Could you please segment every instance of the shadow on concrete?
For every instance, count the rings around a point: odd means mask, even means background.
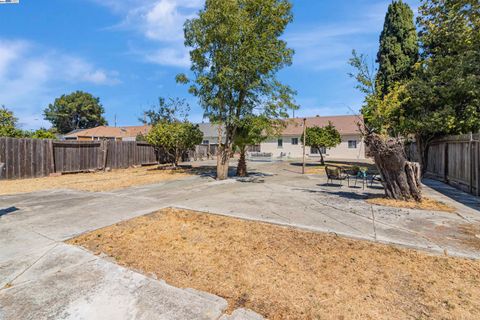
[[[340,190],[323,190],[303,189],[299,188],[297,189],[293,189],[296,190],[306,192],[314,194],[317,193],[322,194],[326,194],[343,198],[351,200],[365,200],[374,197],[378,196],[378,194],[368,193],[364,193],[360,194],[355,192],[351,192]]]
[[[430,179],[423,179],[422,183],[434,190],[448,197],[453,200],[462,204],[470,208],[480,212],[480,198],[470,194],[464,192],[442,182]]]
[[[320,162],[316,163],[309,162],[304,165],[307,167],[323,167]],[[290,163],[291,166],[295,166],[302,167],[303,165],[303,163],[299,162],[294,162]]]
[[[208,165],[203,165],[194,167],[190,165],[181,165],[180,168],[185,170],[189,173],[203,177],[211,178],[216,179],[216,166]],[[252,177],[259,178],[274,176],[274,174],[266,173],[253,169],[248,171],[248,177]],[[228,175],[231,178],[237,178],[236,174],[238,169],[234,166],[229,166]]]
[[[9,208],[1,209],[0,210],[0,217],[20,210],[21,209],[19,209],[15,207],[7,207]]]

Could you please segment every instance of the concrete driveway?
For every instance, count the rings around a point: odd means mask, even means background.
[[[220,319],[257,319],[261,317],[245,310],[239,310],[231,317],[224,316],[226,301],[219,297],[189,289],[173,287],[160,280],[121,267],[104,257],[96,256],[80,248],[67,245],[64,241],[77,235],[167,207],[179,207],[297,227],[320,232],[330,232],[349,237],[405,246],[438,254],[447,254],[478,259],[480,254],[461,231],[464,225],[480,225],[480,213],[474,205],[464,206],[426,186],[427,195],[453,204],[459,209],[457,214],[371,206],[363,201],[369,194],[383,193],[379,186],[368,189],[327,186],[325,177],[317,175],[299,175],[300,168],[287,163],[253,163],[250,168],[256,172],[253,179],[217,182],[206,176],[199,176],[153,185],[131,188],[114,192],[92,193],[67,190],[59,190],[0,197],[0,319]]]

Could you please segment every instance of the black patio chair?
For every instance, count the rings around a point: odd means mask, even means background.
[[[349,186],[349,177],[348,175],[342,168],[334,166],[326,166],[325,169],[327,177],[327,184],[331,184],[329,183],[331,180],[332,184],[334,180],[340,181],[340,185],[343,185],[343,180],[347,180]]]

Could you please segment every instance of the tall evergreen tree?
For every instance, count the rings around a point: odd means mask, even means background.
[[[394,85],[411,78],[414,64],[418,61],[419,54],[417,34],[414,21],[414,15],[409,5],[399,0],[394,0],[389,6],[385,19],[383,30],[380,36],[380,47],[377,56],[377,61],[379,68],[376,79],[376,90],[381,97],[387,95]]]

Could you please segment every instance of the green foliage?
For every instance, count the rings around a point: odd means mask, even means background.
[[[176,121],[174,122],[160,122],[154,126],[146,137],[146,141],[157,148],[169,154],[174,159],[174,163],[176,166],[181,158],[181,156],[184,152],[192,149],[203,141],[203,134],[197,125],[192,124],[188,122],[182,122]]]
[[[357,54],[356,50],[352,50],[352,56],[349,61],[349,63],[356,71],[356,73],[349,73],[349,76],[357,81],[355,88],[357,89],[366,95],[375,95],[376,93],[375,78],[376,74],[376,70],[374,65],[370,66],[367,61],[367,56],[363,54]]]
[[[48,130],[44,128],[41,128],[31,133],[30,138],[35,139],[57,139],[54,131],[52,130]]]
[[[243,119],[238,127],[234,141],[234,144],[241,152],[245,150],[245,148],[251,145],[257,145],[271,137],[278,136],[280,133],[282,127],[283,129],[283,122],[275,120],[270,119],[264,115],[258,116],[250,116]]]
[[[421,28],[420,35],[423,50],[421,63],[417,65],[416,75],[413,81],[408,84],[406,97],[404,103],[406,105],[405,116],[407,120],[404,128],[406,133],[414,133],[425,140],[441,135],[477,132],[480,128],[480,2],[471,0],[432,0],[424,1],[419,9],[420,15],[418,21]]]
[[[323,127],[313,126],[315,127],[307,127],[306,130],[305,145],[316,148],[332,148],[336,146],[341,143],[341,135],[335,127],[330,121],[327,126]],[[301,141],[303,142],[304,138],[302,134]]]
[[[63,95],[59,98],[55,99],[54,103],[49,105],[44,111],[45,119],[51,122],[53,126],[59,133],[64,134],[76,129],[84,129],[91,128],[103,125],[107,125],[107,122],[103,116],[104,112],[104,108],[100,103],[99,98],[93,97],[91,94],[80,91],[78,91],[68,95]]]
[[[414,21],[414,14],[408,4],[402,2],[402,0],[395,0],[389,5],[384,24],[383,30],[380,36],[380,47],[377,56],[377,61],[379,68],[376,78],[376,91],[383,97],[389,93],[392,88],[396,85],[412,78],[413,72],[413,67],[418,60],[419,56],[418,39]]]
[[[14,115],[12,111],[8,110],[4,105],[0,109],[0,137],[7,137],[20,138],[24,136],[24,132],[21,130],[17,128],[17,124],[18,120]]]
[[[445,135],[477,132],[480,128],[480,5],[477,0],[423,0],[419,10],[418,24],[420,28],[419,38],[422,49],[419,62],[414,66],[412,79],[398,80],[389,86],[389,92],[384,95],[377,92],[367,93],[362,111],[367,125],[371,130],[392,135],[415,136],[421,164],[425,163],[428,153],[428,145],[433,138]],[[364,67],[358,58],[353,65],[360,75]],[[360,86],[365,84],[358,78]]]
[[[224,124],[226,129],[226,143],[227,149],[232,144],[236,130],[243,118],[250,116],[255,112],[263,114],[270,118],[287,117],[289,108],[298,108],[293,102],[293,90],[276,80],[276,73],[284,67],[291,64],[293,51],[287,47],[286,42],[280,38],[286,27],[292,20],[291,5],[288,0],[207,0],[204,9],[199,12],[199,17],[187,21],[185,25],[185,45],[191,48],[190,54],[194,78],[191,82],[186,75],[177,75],[178,83],[190,83],[190,92],[198,98],[205,112],[205,116],[215,123]]]
[[[145,112],[145,119],[139,119],[142,123],[150,125],[156,125],[157,123],[164,122],[184,121],[187,119],[190,108],[188,104],[185,99],[175,98],[169,98],[168,100],[160,96],[158,107]]]

